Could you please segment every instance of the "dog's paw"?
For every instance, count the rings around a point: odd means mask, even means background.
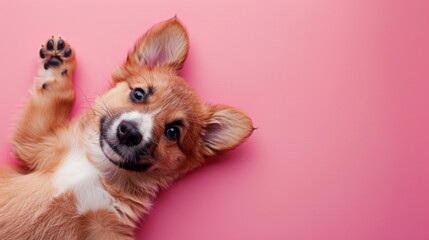
[[[66,75],[69,67],[74,68],[74,59],[75,53],[71,46],[64,40],[60,37],[56,37],[52,36],[42,47],[39,52],[39,55],[42,60],[43,66],[45,70],[51,69],[56,69],[61,66],[65,66],[65,68],[61,68],[61,74]]]

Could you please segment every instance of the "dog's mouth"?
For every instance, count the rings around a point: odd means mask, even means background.
[[[150,140],[151,136],[147,134],[142,133],[141,127],[139,127],[140,123],[134,119],[130,120],[126,118],[125,114],[119,114],[119,115],[112,117],[105,116],[100,119],[100,146],[107,159],[115,165],[120,168],[132,171],[147,171],[153,164],[153,159],[152,154],[154,146],[153,141]]]
[[[116,150],[111,146],[115,146],[105,139],[100,135],[100,145],[103,152],[107,159],[112,163],[118,167],[124,169],[132,171],[145,171],[149,169],[152,165],[148,158],[146,154],[139,154],[136,152],[148,152],[145,148],[136,151],[130,150],[127,150],[131,153],[125,154],[121,151]]]

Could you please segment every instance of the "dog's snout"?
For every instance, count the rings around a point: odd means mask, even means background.
[[[117,137],[120,143],[120,144],[128,146],[134,146],[139,144],[142,140],[142,136],[135,124],[129,121],[123,120],[118,126],[117,133]]]

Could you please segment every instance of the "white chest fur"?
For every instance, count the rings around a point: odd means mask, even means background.
[[[114,200],[112,196],[106,191],[100,181],[100,173],[89,161],[86,157],[84,151],[77,145],[71,147],[65,158],[54,175],[54,183],[57,189],[56,196],[58,196],[67,191],[72,191],[75,193],[77,201],[77,209],[80,214],[89,210],[95,210],[103,208],[113,208]]]

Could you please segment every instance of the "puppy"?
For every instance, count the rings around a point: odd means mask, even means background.
[[[236,147],[252,133],[253,127],[250,118],[237,109],[225,106],[213,106],[202,103],[191,88],[178,74],[186,59],[189,47],[187,32],[178,19],[174,18],[154,26],[136,43],[133,50],[129,52],[126,62],[112,74],[113,85],[105,94],[97,98],[93,106],[72,123],[69,118],[75,98],[72,80],[75,63],[75,51],[65,40],[53,36],[42,48],[39,53],[42,62],[33,87],[30,100],[17,124],[13,138],[14,154],[22,163],[22,170],[4,169],[0,172],[0,239],[133,239],[133,233],[139,218],[148,213],[158,192],[167,187],[176,179],[204,163],[206,158]]]

